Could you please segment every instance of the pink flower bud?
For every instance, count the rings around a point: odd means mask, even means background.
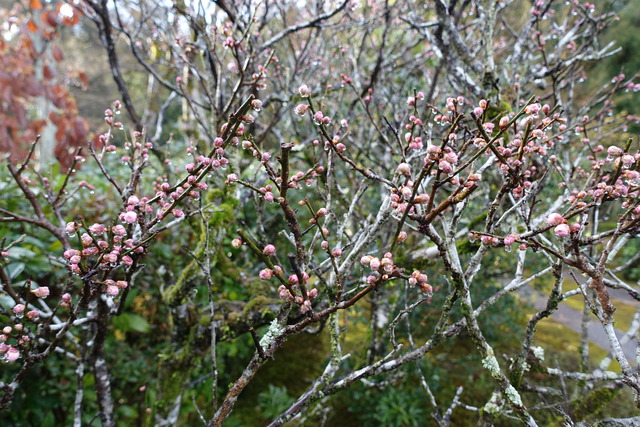
[[[117,226],[112,227],[112,231],[115,236],[117,236],[121,237],[126,235],[126,230],[124,226],[120,225],[115,225]]]
[[[38,287],[38,288],[31,290],[31,293],[35,295],[36,297],[41,298],[46,298],[49,294],[50,292],[48,287]]]
[[[243,243],[241,239],[238,238],[234,238],[231,243],[234,248],[238,248],[243,245],[241,244]]]
[[[364,255],[360,260],[361,264],[365,265],[369,265],[373,258],[373,257],[369,255]]]
[[[100,234],[105,232],[106,231],[106,227],[104,225],[95,223],[97,224],[94,224],[89,227],[89,231],[93,234]]]
[[[108,295],[114,297],[118,295],[119,293],[119,289],[118,287],[113,285],[110,285],[106,287],[106,291]]]
[[[568,236],[571,232],[569,225],[565,224],[560,224],[555,227],[554,232],[558,237],[564,237]]]
[[[622,155],[624,153],[623,150],[616,146],[612,146],[607,149],[607,151],[608,155],[614,157],[618,157]]]
[[[306,98],[310,96],[311,94],[309,89],[307,85],[305,84],[304,84],[299,87],[298,91],[301,96],[301,97]]]
[[[302,104],[298,104],[300,105],[296,106],[294,111],[296,115],[301,116],[301,117],[305,115],[309,109],[310,108],[308,105]]]
[[[452,165],[448,162],[444,160],[441,160],[438,165],[438,168],[444,173],[448,174],[452,172],[453,172],[453,170]]]
[[[19,350],[13,347],[10,347],[5,354],[5,360],[10,363],[15,361],[20,357],[20,353]]]
[[[23,304],[16,304],[13,308],[12,310],[14,314],[18,315],[23,313],[25,309],[25,305]]]
[[[398,174],[406,176],[410,176],[411,174],[411,166],[407,163],[400,163],[397,168],[396,171]]]
[[[553,213],[548,216],[546,220],[549,225],[556,226],[564,222],[564,218],[558,213]]]
[[[425,204],[429,202],[430,198],[430,196],[429,195],[425,193],[417,194],[414,200],[414,203],[421,204]]]
[[[510,121],[508,116],[504,116],[500,119],[499,126],[501,130],[506,129]]]
[[[401,231],[398,236],[397,241],[398,243],[402,243],[403,242],[407,239],[408,235],[405,231]]]
[[[77,229],[76,227],[76,223],[74,222],[69,222],[68,224],[67,222],[65,229],[66,233],[71,235],[71,234],[75,233]]]
[[[29,319],[34,320],[38,319],[40,317],[40,313],[37,309],[33,309],[26,313],[26,317]]]
[[[276,249],[274,245],[270,244],[269,244],[265,246],[263,250],[263,254],[267,256],[272,256],[276,253]]]
[[[518,236],[514,234],[510,234],[504,238],[504,242],[505,246],[509,246],[513,245],[518,237]]]
[[[273,273],[274,272],[270,269],[264,269],[260,271],[259,274],[260,279],[264,280],[268,280],[272,277]]]
[[[542,106],[538,103],[533,103],[535,104],[528,105],[525,109],[525,113],[528,114],[536,114],[540,111],[541,107]]]
[[[132,224],[136,222],[138,218],[136,213],[132,211],[129,211],[125,213],[122,218],[126,223]]]

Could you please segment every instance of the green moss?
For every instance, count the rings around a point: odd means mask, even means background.
[[[467,239],[460,239],[456,244],[457,251],[461,255],[472,253],[476,251],[480,246],[479,244],[475,243],[473,243]]]
[[[483,212],[472,219],[469,224],[469,229],[472,230],[476,229],[478,226],[482,226],[486,220],[487,214],[487,212]]]
[[[583,421],[590,415],[595,414],[602,409],[605,405],[613,400],[619,393],[620,389],[601,388],[589,392],[586,396],[582,396],[578,399],[571,402],[573,409],[575,421]]]
[[[539,322],[536,328],[538,333],[535,336],[534,341],[535,345],[540,345],[550,354],[555,352],[562,351],[575,354],[579,354],[580,339],[580,335],[568,327],[552,319],[546,318]],[[606,350],[594,344],[589,346],[589,353],[592,360],[600,360],[609,354]],[[614,361],[611,366],[611,370],[616,371],[620,370],[619,365]]]
[[[243,309],[242,315],[245,317],[253,310],[257,307],[258,307],[269,304],[272,300],[269,298],[265,296],[260,295],[253,298],[247,303]]]

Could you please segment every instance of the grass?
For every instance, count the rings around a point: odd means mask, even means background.
[[[553,354],[558,352],[562,352],[579,355],[580,335],[568,327],[552,319],[546,318],[539,322],[537,326],[537,332],[534,339],[534,344],[543,347],[546,354]],[[599,363],[603,358],[607,356],[608,352],[596,344],[590,343],[589,348],[589,355],[592,363]],[[620,372],[620,368],[617,362],[613,361],[609,369],[615,372]]]
[[[615,322],[615,327],[624,332],[626,332],[630,327],[634,316],[638,307],[632,304],[627,303],[617,299],[611,299],[616,309],[614,316]],[[567,305],[572,308],[582,312],[584,304],[584,297],[579,294],[571,297],[563,301],[562,303]],[[596,316],[592,314],[594,320]]]
[[[634,316],[638,308],[638,305],[628,303],[618,299],[613,298],[612,301],[616,309],[614,316],[615,324],[616,328],[624,332],[628,331],[631,325]],[[577,294],[561,302],[578,311],[582,312],[584,304],[584,298],[582,294]],[[536,288],[547,295],[549,295],[552,289],[552,281],[541,281]],[[574,281],[568,278],[563,281],[563,292],[572,289],[576,286]],[[591,316],[595,319],[595,315]]]

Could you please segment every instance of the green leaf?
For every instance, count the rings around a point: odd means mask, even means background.
[[[23,263],[13,262],[15,263],[9,263],[6,268],[8,271],[9,278],[13,281],[25,268],[25,264]]]
[[[37,254],[35,252],[29,249],[23,247],[19,247],[15,246],[8,250],[10,259],[11,258],[18,259],[26,257],[33,257]]]
[[[148,322],[142,317],[138,315],[129,313],[125,313],[120,316],[115,318],[113,323],[116,329],[120,329],[124,332],[129,332],[133,331],[142,333],[146,333],[150,331],[150,326]]]

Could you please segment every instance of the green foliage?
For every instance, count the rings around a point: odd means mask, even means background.
[[[287,389],[284,385],[279,387],[272,384],[269,384],[267,389],[258,394],[258,405],[261,411],[262,418],[273,419],[290,407],[290,405],[296,400],[287,394]]]
[[[596,414],[619,394],[620,390],[619,388],[612,389],[603,387],[591,391],[584,396],[580,396],[580,398],[572,402],[575,420],[578,421],[583,421],[590,415],[594,415]]]

